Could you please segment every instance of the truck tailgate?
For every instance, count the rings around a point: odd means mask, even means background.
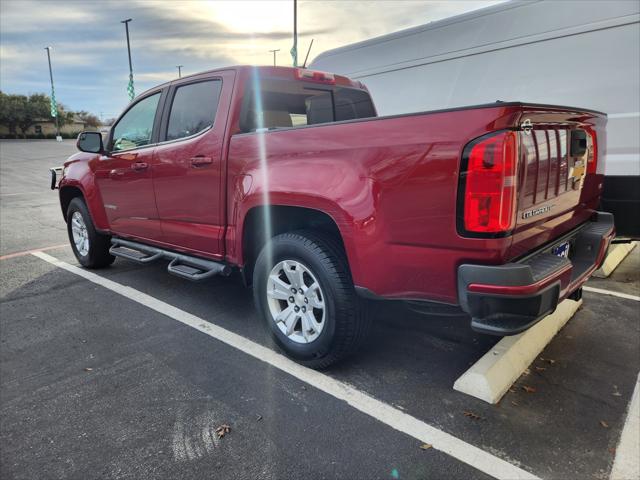
[[[603,183],[599,153],[604,151],[606,115],[590,111],[575,111],[553,107],[525,107],[519,122],[521,126],[518,172],[519,194],[516,221],[509,258],[516,258],[559,237],[590,218],[597,206]]]

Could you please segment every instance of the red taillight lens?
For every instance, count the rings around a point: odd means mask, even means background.
[[[469,232],[486,233],[497,233],[509,231],[514,227],[516,214],[516,200],[517,138],[517,132],[506,131],[474,142],[464,151],[467,162],[466,172],[462,172],[464,179],[464,230]]]
[[[597,141],[595,132],[589,129],[587,139],[587,174],[595,174],[597,171],[597,160],[598,162],[597,153]]]

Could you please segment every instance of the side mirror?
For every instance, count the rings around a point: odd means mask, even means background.
[[[100,132],[92,131],[86,131],[79,134],[78,136],[76,145],[79,150],[84,152],[100,154],[104,153],[104,149],[103,144],[102,135]]]

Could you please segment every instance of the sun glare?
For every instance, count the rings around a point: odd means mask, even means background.
[[[245,33],[254,33],[278,31],[290,31],[293,18],[292,2],[288,0],[284,1],[247,1],[207,1],[205,8],[211,13],[211,17],[233,31]]]

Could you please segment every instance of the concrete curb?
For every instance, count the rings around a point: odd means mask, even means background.
[[[453,389],[493,404],[497,403],[511,386],[519,377],[557,333],[577,311],[582,302],[567,299],[560,303],[554,313],[546,317],[530,329],[516,336],[505,337],[501,340],[487,353],[481,358],[454,383]]]
[[[637,241],[625,244],[616,244],[611,247],[608,252],[604,262],[600,269],[599,268],[592,276],[600,278],[607,278],[633,249],[635,248]]]

